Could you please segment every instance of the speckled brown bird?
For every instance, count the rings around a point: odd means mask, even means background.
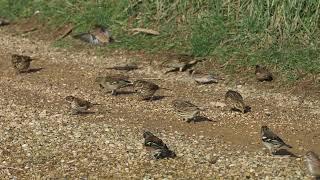
[[[33,61],[33,59],[31,57],[23,55],[13,54],[11,56],[11,61],[14,68],[18,73],[25,73],[29,72],[30,68],[31,61]]]
[[[95,105],[99,105],[97,104],[95,104],[83,99],[76,97],[72,96],[68,96],[64,99],[70,104],[71,114],[78,114],[85,113],[89,112],[87,110]]]
[[[160,149],[167,148],[167,146],[161,139],[157,137],[152,133],[149,131],[144,131],[143,134],[144,141],[144,145],[150,147],[154,149]]]
[[[97,76],[96,81],[102,89],[106,90],[107,92],[111,92],[111,95],[116,95],[120,92],[118,92],[119,89],[133,85],[134,84],[130,81],[129,81],[127,77],[119,75],[111,75],[113,76],[98,77]]]
[[[92,34],[87,32],[83,33],[80,33],[72,36],[73,38],[78,39],[84,42],[91,43],[89,44],[97,45],[101,44],[99,40]]]
[[[181,72],[184,71],[189,68],[193,66],[197,63],[203,60],[201,59],[195,59],[193,56],[185,54],[174,54],[176,55],[171,55],[169,56],[167,61],[166,61],[161,65],[165,68],[166,68],[165,74],[172,72],[179,71]]]
[[[143,135],[144,141],[144,146],[146,146],[151,153],[152,158],[157,159],[171,158],[175,158],[176,156],[175,152],[171,151],[167,146],[161,139],[157,137],[149,131],[144,131]]]
[[[153,98],[155,93],[160,89],[164,89],[166,88],[161,88],[156,84],[152,82],[144,80],[135,80],[133,83],[133,87],[135,92],[141,97],[141,100],[152,100]]]
[[[95,25],[93,29],[89,32],[93,35],[94,35],[101,45],[102,44],[106,44],[111,42],[114,40],[111,37],[111,32],[107,29],[108,28],[101,25]]]
[[[250,107],[245,104],[243,98],[239,92],[232,90],[228,90],[225,95],[225,102],[228,108],[229,106],[230,110],[237,111],[241,111],[239,112],[245,113],[249,111],[250,111]]]
[[[317,180],[320,179],[320,159],[318,155],[314,152],[313,151],[309,151],[307,152],[306,152],[305,156],[304,156],[307,168],[311,176],[314,176]]]
[[[261,129],[261,139],[263,144],[268,148],[272,155],[273,154],[279,149],[279,148],[284,147],[292,148],[293,147],[287,144],[277,135],[273,132],[266,126],[262,126]]]
[[[271,72],[265,67],[258,65],[256,65],[255,70],[256,79],[259,81],[271,81],[273,80],[273,76]]]
[[[193,120],[200,115],[200,113],[201,109],[197,106],[188,101],[183,100],[179,99],[177,99],[172,101],[172,105],[174,109],[177,113],[180,116],[187,122],[195,121]]]

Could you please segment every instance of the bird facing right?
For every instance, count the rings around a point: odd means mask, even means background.
[[[261,129],[261,139],[263,144],[268,148],[272,155],[273,154],[280,149],[278,148],[285,147],[291,148],[293,147],[287,144],[277,135],[273,132],[266,126],[262,126]]]
[[[273,76],[271,72],[265,67],[258,65],[256,65],[255,70],[256,79],[259,81],[271,81],[273,80]]]
[[[243,98],[239,92],[231,90],[228,90],[225,95],[225,101],[226,105],[231,109],[229,110],[242,111],[240,112],[245,113],[250,110],[250,107],[245,104]]]
[[[31,62],[33,59],[31,57],[23,55],[13,54],[11,56],[11,61],[14,68],[18,73],[27,73],[30,69],[29,70]]]
[[[314,152],[313,151],[309,151],[305,154],[304,158],[305,158],[307,168],[310,174],[311,175],[315,177],[320,179],[320,159],[318,155]]]
[[[178,114],[180,116],[187,122],[195,121],[193,120],[200,115],[200,108],[197,106],[188,101],[177,99],[172,101],[172,105],[174,109]]]

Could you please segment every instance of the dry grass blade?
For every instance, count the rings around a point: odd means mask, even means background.
[[[134,28],[129,30],[135,33],[133,34],[143,33],[153,35],[159,35],[161,34],[157,31],[151,29],[139,28]]]

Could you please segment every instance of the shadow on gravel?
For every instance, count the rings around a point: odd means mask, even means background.
[[[129,91],[117,91],[117,92],[116,96],[121,95],[127,95],[134,94],[137,92]]]
[[[152,96],[154,97],[144,99],[142,100],[149,101],[156,101],[161,100],[167,97],[172,97],[170,96]]]
[[[26,73],[35,73],[42,70],[43,69],[45,68],[31,68],[33,69],[29,69]]]
[[[205,122],[207,121],[212,122],[217,122],[204,116],[198,116],[196,117],[192,120],[194,123]]]
[[[79,112],[76,114],[72,114],[75,115],[86,115],[95,114],[97,112],[89,111],[87,112]]]
[[[296,158],[300,157],[296,155],[286,149],[281,149],[272,154],[275,156],[284,157],[291,157]]]

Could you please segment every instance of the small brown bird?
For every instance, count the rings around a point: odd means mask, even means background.
[[[175,158],[176,156],[176,154],[168,148],[166,144],[159,138],[154,135],[149,131],[144,131],[143,136],[144,140],[144,146],[148,147],[152,152],[151,154],[153,158],[158,159],[171,158]]]
[[[11,61],[15,70],[19,73],[25,73],[29,72],[30,68],[31,61],[33,61],[33,59],[31,57],[23,55],[13,54],[11,56]]]
[[[211,74],[207,74],[194,71],[196,70],[191,69],[190,71],[189,69],[189,75],[190,73],[191,77],[196,83],[201,84],[205,84],[218,83],[218,78],[215,76]]]
[[[243,98],[239,92],[231,90],[228,90],[225,95],[225,101],[226,105],[231,109],[229,110],[240,111],[243,113],[247,113],[246,112],[250,111],[250,107],[245,105]]]
[[[256,65],[255,70],[256,79],[259,81],[271,81],[273,80],[273,76],[271,72],[265,67],[258,65]]]
[[[94,36],[95,36],[97,40],[98,40],[100,44],[106,44],[111,42],[114,40],[111,37],[111,32],[105,27],[101,25],[95,25],[93,29],[90,33]]]
[[[111,92],[111,95],[116,95],[120,92],[118,92],[119,89],[133,85],[133,83],[132,82],[127,79],[129,78],[122,76],[118,75],[114,75],[112,76],[98,77],[97,76],[96,81],[103,90],[104,88],[107,92]]]
[[[174,109],[178,114],[180,116],[187,122],[190,123],[188,122],[194,121],[194,119],[200,115],[200,113],[201,109],[197,106],[188,101],[177,99],[172,101],[172,105]]]
[[[266,126],[262,126],[261,129],[261,139],[263,144],[268,148],[272,155],[273,154],[280,149],[278,148],[285,147],[291,148],[293,147],[287,144],[277,135],[273,132]]]
[[[197,63],[201,61],[201,59],[195,59],[194,56],[189,55],[185,54],[180,54],[176,55],[170,55],[168,58],[170,59],[166,61],[161,65],[166,69],[165,75],[166,74],[170,72],[180,71],[180,72],[184,71],[189,68],[196,64]]]
[[[100,104],[95,104],[77,97],[72,96],[68,96],[64,99],[70,104],[71,114],[75,115],[78,114],[85,113],[89,112],[87,110],[95,105],[99,105]]]
[[[161,139],[157,137],[149,131],[145,131],[144,130],[143,137],[145,141],[144,140],[144,145],[150,147],[154,149],[162,149],[167,148],[167,146]]]
[[[135,70],[140,68],[135,64],[133,63],[129,63],[131,64],[120,65],[107,68],[105,69],[110,69],[122,71],[130,71]]]
[[[99,40],[93,35],[90,33],[86,32],[84,33],[80,33],[72,36],[73,38],[81,40],[81,41],[89,43],[95,45],[99,45],[101,44]]]
[[[137,80],[133,82],[133,87],[135,92],[140,96],[142,100],[152,100],[154,96],[155,93],[160,89],[164,89],[166,88],[161,88],[157,85],[155,83],[143,80]]]
[[[308,170],[310,174],[310,175],[314,176],[317,180],[320,179],[320,159],[318,155],[314,152],[313,151],[309,151],[305,154],[304,158],[305,156],[306,165]]]
[[[7,19],[0,17],[0,26],[3,26],[11,24],[10,23]]]

